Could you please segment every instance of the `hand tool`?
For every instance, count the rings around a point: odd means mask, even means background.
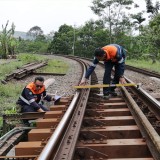
[[[99,84],[91,85],[77,86],[72,86],[77,89],[91,88],[98,88],[111,87],[120,87],[125,86],[123,87],[130,86],[134,86],[138,88],[139,88],[140,84],[130,83],[127,83],[123,84]]]

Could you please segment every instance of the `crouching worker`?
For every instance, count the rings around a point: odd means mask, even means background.
[[[28,112],[42,112],[49,111],[49,109],[47,107],[43,106],[42,100],[52,101],[53,100],[54,102],[54,98],[46,94],[46,90],[44,84],[44,78],[42,77],[36,77],[34,81],[34,82],[29,83],[23,90],[17,102],[18,106],[20,107],[20,111],[21,113]],[[28,120],[24,120],[24,122],[28,123]]]

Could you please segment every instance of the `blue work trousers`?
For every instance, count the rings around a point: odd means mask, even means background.
[[[37,110],[33,109],[35,108],[29,105],[24,105],[22,106],[21,107],[21,113],[32,112],[37,112]],[[44,110],[42,111],[49,111],[48,108],[40,104],[39,103],[40,108]],[[23,123],[29,125],[28,120],[31,120],[29,119],[25,119],[24,118]]]
[[[23,105],[21,109],[21,111],[22,113],[27,112],[37,112],[37,110],[33,109],[35,108],[29,105]],[[40,104],[39,103],[40,108],[44,111],[49,111],[48,108]]]
[[[103,80],[103,84],[117,84],[119,83],[120,73],[121,73],[120,70],[121,68],[119,63],[110,61],[106,61],[105,63],[104,61],[105,66],[105,70]],[[111,92],[113,92],[116,87],[104,87],[103,90],[103,94],[107,94]],[[113,80],[111,80],[111,73],[114,66],[115,71]]]

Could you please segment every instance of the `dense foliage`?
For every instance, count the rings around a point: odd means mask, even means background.
[[[27,33],[35,38],[32,40],[26,40],[19,38],[17,39],[13,38],[15,28],[12,24],[11,29],[7,30],[8,22],[7,22],[6,26],[2,28],[2,32],[0,34],[0,55],[2,58],[6,58],[8,54],[23,53],[23,52],[34,53],[45,53],[49,52],[51,54],[64,54],[68,55],[71,54],[86,57],[92,57],[95,48],[103,46],[110,43],[115,43],[119,44],[123,46],[127,49],[128,53],[127,52],[128,59],[151,59],[153,63],[160,60],[160,31],[159,27],[160,21],[160,12],[159,14],[160,2],[153,3],[152,0],[145,0],[146,4],[146,9],[140,12],[134,12],[139,6],[132,0],[93,0],[90,7],[93,12],[98,16],[97,20],[90,19],[82,26],[72,26],[65,24],[61,25],[58,31],[52,32],[48,35],[44,35],[40,27],[36,26],[32,27]]]
[[[160,19],[160,15],[159,10],[160,5],[157,1],[154,6],[152,1],[146,1],[146,11],[139,12],[134,14],[129,12],[134,8],[135,9],[139,7],[138,5],[134,3],[134,0],[93,0],[92,3],[91,9],[95,14],[99,16],[99,19],[95,21],[91,20],[87,21],[84,26],[76,27],[69,26],[65,24],[60,26],[60,29],[53,35],[53,39],[49,46],[48,51],[55,54],[72,54],[85,57],[91,57],[93,54],[95,48],[111,43],[116,43],[124,46],[127,50],[128,59],[152,59],[153,63],[160,60],[160,36],[159,23]],[[143,25],[146,21],[150,22],[146,25]],[[144,17],[148,14],[148,18]]]

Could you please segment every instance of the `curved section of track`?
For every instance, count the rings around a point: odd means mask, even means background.
[[[142,69],[135,67],[127,65],[124,66],[126,66],[126,70],[127,69],[141,73],[146,75],[155,77],[160,78],[160,74],[156,72],[152,72],[145,69]]]
[[[159,112],[159,105],[152,101],[148,102],[149,97],[144,97],[139,94],[139,90],[137,88],[127,87],[122,87],[117,89],[118,97],[113,97],[107,100],[102,98],[100,89],[88,89],[78,90],[72,100],[68,98],[61,101],[58,105],[51,107],[51,111],[46,113],[44,119],[40,119],[36,121],[37,125],[37,129],[32,129],[28,134],[28,142],[21,142],[15,146],[16,156],[11,158],[26,158],[42,160],[72,160],[70,159],[79,160],[93,160],[97,159],[122,160],[160,160],[160,146],[159,129],[154,126],[159,120],[159,115],[155,112]],[[93,75],[91,79],[91,84],[101,83],[103,75],[100,71],[102,66],[97,66],[99,67]]]

